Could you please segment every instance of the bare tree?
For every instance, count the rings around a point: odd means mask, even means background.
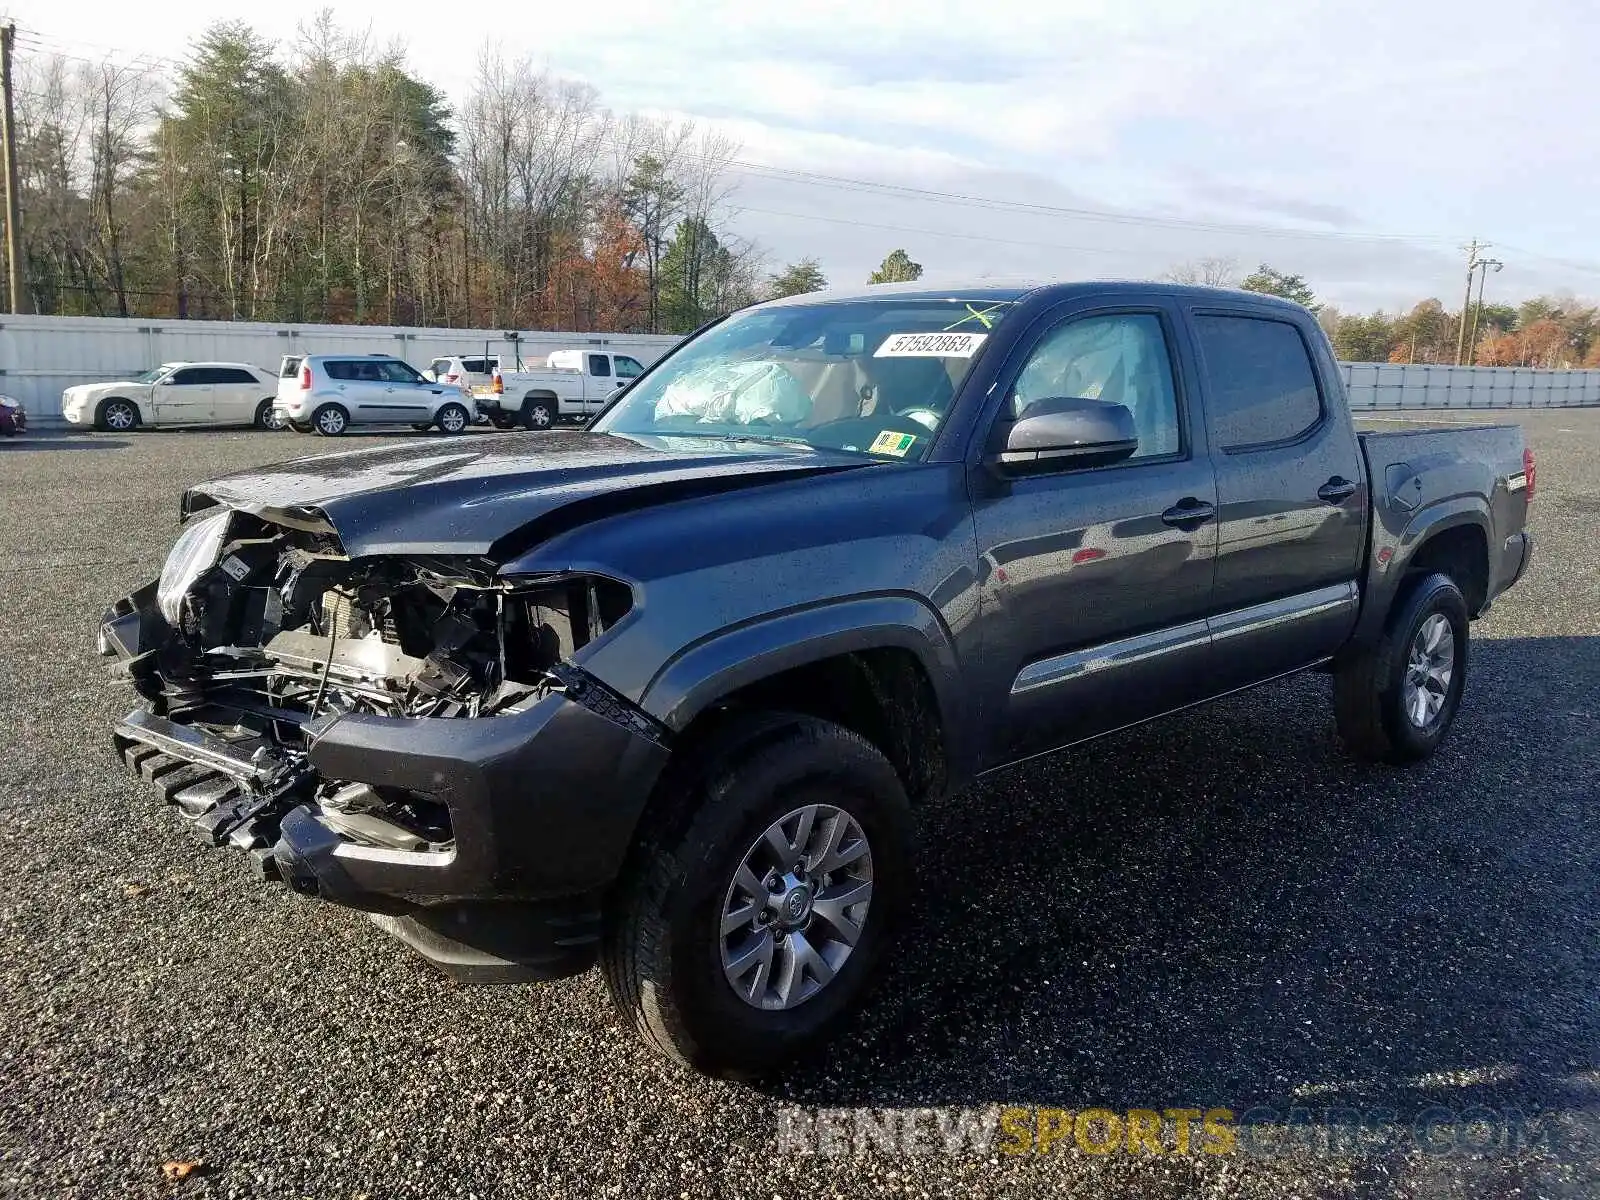
[[[142,156],[142,138],[155,115],[159,84],[152,70],[142,66],[120,66],[108,60],[96,65],[85,64],[79,76],[90,118],[89,146],[91,165],[89,196],[95,219],[101,269],[116,306],[116,315],[126,317],[129,311],[123,252],[123,205],[127,197],[127,186]]]
[[[1187,261],[1170,268],[1162,277],[1169,281],[1180,284],[1219,287],[1237,287],[1240,279],[1237,260],[1229,257],[1206,257],[1198,260]]]

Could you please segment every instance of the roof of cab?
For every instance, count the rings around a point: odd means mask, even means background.
[[[1306,310],[1291,301],[1261,293],[1150,280],[1001,280],[987,279],[924,281],[834,288],[767,301],[758,308],[841,302],[862,302],[878,300],[940,300],[1006,302],[1067,299],[1076,296],[1110,296],[1158,293],[1202,302],[1227,303],[1280,308],[1304,315]]]

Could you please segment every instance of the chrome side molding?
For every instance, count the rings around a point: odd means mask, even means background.
[[[1009,691],[1014,696],[1096,673],[1144,662],[1157,657],[1199,647],[1211,641],[1260,632],[1279,626],[1358,607],[1360,587],[1352,581],[1236,610],[1209,618],[1153,631],[1043,659],[1022,668]]]

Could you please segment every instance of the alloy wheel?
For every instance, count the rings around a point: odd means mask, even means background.
[[[1422,623],[1410,647],[1403,689],[1403,700],[1408,720],[1418,729],[1428,729],[1438,720],[1447,700],[1454,671],[1455,653],[1454,631],[1447,617],[1435,611]]]
[[[860,823],[842,808],[817,804],[795,809],[771,824],[744,854],[726,890],[720,917],[721,959],[726,980],[739,997],[754,1008],[779,1011],[791,1009],[817,996],[837,975],[861,938],[874,890],[870,846]]]

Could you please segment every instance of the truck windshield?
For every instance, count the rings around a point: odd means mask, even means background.
[[[1013,305],[1012,301],[919,298],[851,301],[762,308],[735,315],[680,350],[638,384],[594,426],[597,430],[621,434],[774,440],[910,460],[923,459],[976,357]]]

